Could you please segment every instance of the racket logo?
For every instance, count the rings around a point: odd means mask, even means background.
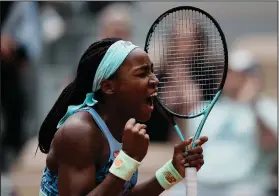
[[[121,167],[123,164],[123,160],[116,158],[114,162],[114,166],[117,168]]]
[[[167,171],[168,172],[164,172],[163,174],[166,180],[171,184],[176,182],[177,181],[175,177],[169,172]]]

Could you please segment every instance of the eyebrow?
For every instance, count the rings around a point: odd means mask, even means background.
[[[151,64],[144,64],[135,68],[135,70],[141,70],[142,69],[143,70],[150,67],[152,71],[153,69],[153,63],[149,63]]]

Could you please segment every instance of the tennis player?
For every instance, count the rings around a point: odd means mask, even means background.
[[[201,145],[207,141],[207,137],[202,137],[197,141],[198,147],[185,152],[184,148],[192,142],[191,138],[175,146],[172,158],[156,172],[153,178],[146,182],[136,186],[139,167],[148,150],[149,138],[146,125],[139,123],[148,121],[154,108],[152,98],[156,93],[158,80],[153,73],[152,62],[144,51],[130,42],[114,38],[106,38],[91,45],[82,56],[78,66],[76,78],[63,91],[41,126],[39,134],[39,147],[42,152],[48,154],[40,188],[40,196],[113,196],[117,195],[138,196],[156,196],[182,180],[184,176],[184,164],[196,167],[198,171],[204,163]]]

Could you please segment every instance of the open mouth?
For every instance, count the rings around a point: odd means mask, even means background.
[[[153,101],[155,97],[156,95],[157,97],[157,92],[152,93],[150,96],[149,95],[146,99],[146,105],[151,106],[153,106]]]

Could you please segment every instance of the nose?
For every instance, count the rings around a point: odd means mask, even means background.
[[[156,74],[152,74],[152,76],[149,81],[149,83],[150,87],[155,88],[157,88],[158,83],[159,85],[159,81],[158,78],[154,75]]]

